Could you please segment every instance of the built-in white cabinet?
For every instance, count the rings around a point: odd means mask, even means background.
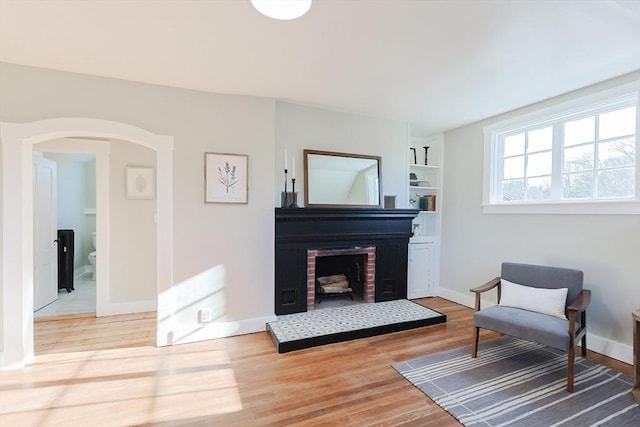
[[[442,204],[443,134],[424,138],[412,136],[409,130],[408,193],[409,207],[419,209],[419,213],[413,222],[413,231],[414,235],[409,241],[408,289],[408,298],[417,298],[437,295],[439,280],[439,258],[441,227]]]
[[[437,271],[437,256],[436,243],[409,243],[408,260],[408,280],[407,297],[410,299],[428,297],[437,295],[437,287],[436,283]]]

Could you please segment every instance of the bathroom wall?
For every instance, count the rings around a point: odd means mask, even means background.
[[[84,206],[85,218],[85,230],[87,254],[95,250],[93,246],[92,237],[91,233],[96,231],[96,163],[95,156],[92,156],[92,158],[84,163],[85,175],[85,202]]]
[[[88,264],[88,257],[90,243],[87,239],[85,208],[86,183],[84,162],[88,160],[86,156],[62,153],[53,153],[45,152],[42,156],[57,163],[57,229],[74,229],[74,270]],[[38,150],[38,144],[33,149]]]

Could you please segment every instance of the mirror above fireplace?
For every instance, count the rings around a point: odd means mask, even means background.
[[[381,198],[381,157],[375,156],[312,150],[304,150],[305,205],[309,207],[382,207]]]

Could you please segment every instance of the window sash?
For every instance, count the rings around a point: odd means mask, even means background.
[[[640,170],[638,132],[640,125],[640,113],[638,106],[638,94],[639,82],[634,82],[599,94],[595,102],[592,95],[508,120],[485,128],[485,184],[483,188],[483,206],[496,206],[546,204],[578,204],[585,202],[597,203],[640,202],[639,174]],[[592,188],[589,196],[584,198],[568,197],[564,193],[563,182],[571,176],[576,176],[578,172],[565,169],[565,150],[569,149],[591,146],[594,154],[590,160],[590,167],[581,172],[590,176]],[[602,115],[629,107],[635,107],[636,119],[635,134],[621,135],[600,139],[600,120]],[[619,166],[604,165],[599,157],[604,143],[633,138],[634,150],[634,158],[632,164]],[[565,147],[564,134],[564,127],[566,123],[587,118],[594,117],[594,135],[591,141]],[[631,174],[632,193],[620,196],[612,194],[615,190],[604,193],[599,186],[604,184],[602,179],[609,178],[616,170],[620,174]],[[551,126],[552,146],[550,150],[531,151],[529,144],[529,133]],[[544,153],[551,151],[551,174],[534,174],[529,165],[530,155]],[[540,198],[540,192],[529,194],[527,180],[550,176],[551,186],[548,198]],[[505,200],[503,190],[507,182],[513,182],[519,179],[523,182],[522,200]],[[505,139],[524,133],[525,139],[524,152],[508,153],[505,149]],[[524,171],[517,177],[505,173],[505,161],[523,157],[525,162]],[[612,171],[608,177],[602,172]]]

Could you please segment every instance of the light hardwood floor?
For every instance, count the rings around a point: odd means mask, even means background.
[[[448,316],[448,323],[277,355],[265,332],[164,348],[154,348],[155,313],[102,318],[75,316],[65,319],[43,319],[35,323],[36,357],[34,363],[21,370],[0,372],[0,426],[123,426],[127,425],[216,426],[298,425],[363,426],[373,425],[456,426],[461,425],[392,369],[393,363],[436,352],[470,344],[472,309],[438,298],[417,301]],[[589,358],[631,375],[632,367],[600,355],[589,353]],[[481,341],[498,335],[490,332],[481,332]]]

